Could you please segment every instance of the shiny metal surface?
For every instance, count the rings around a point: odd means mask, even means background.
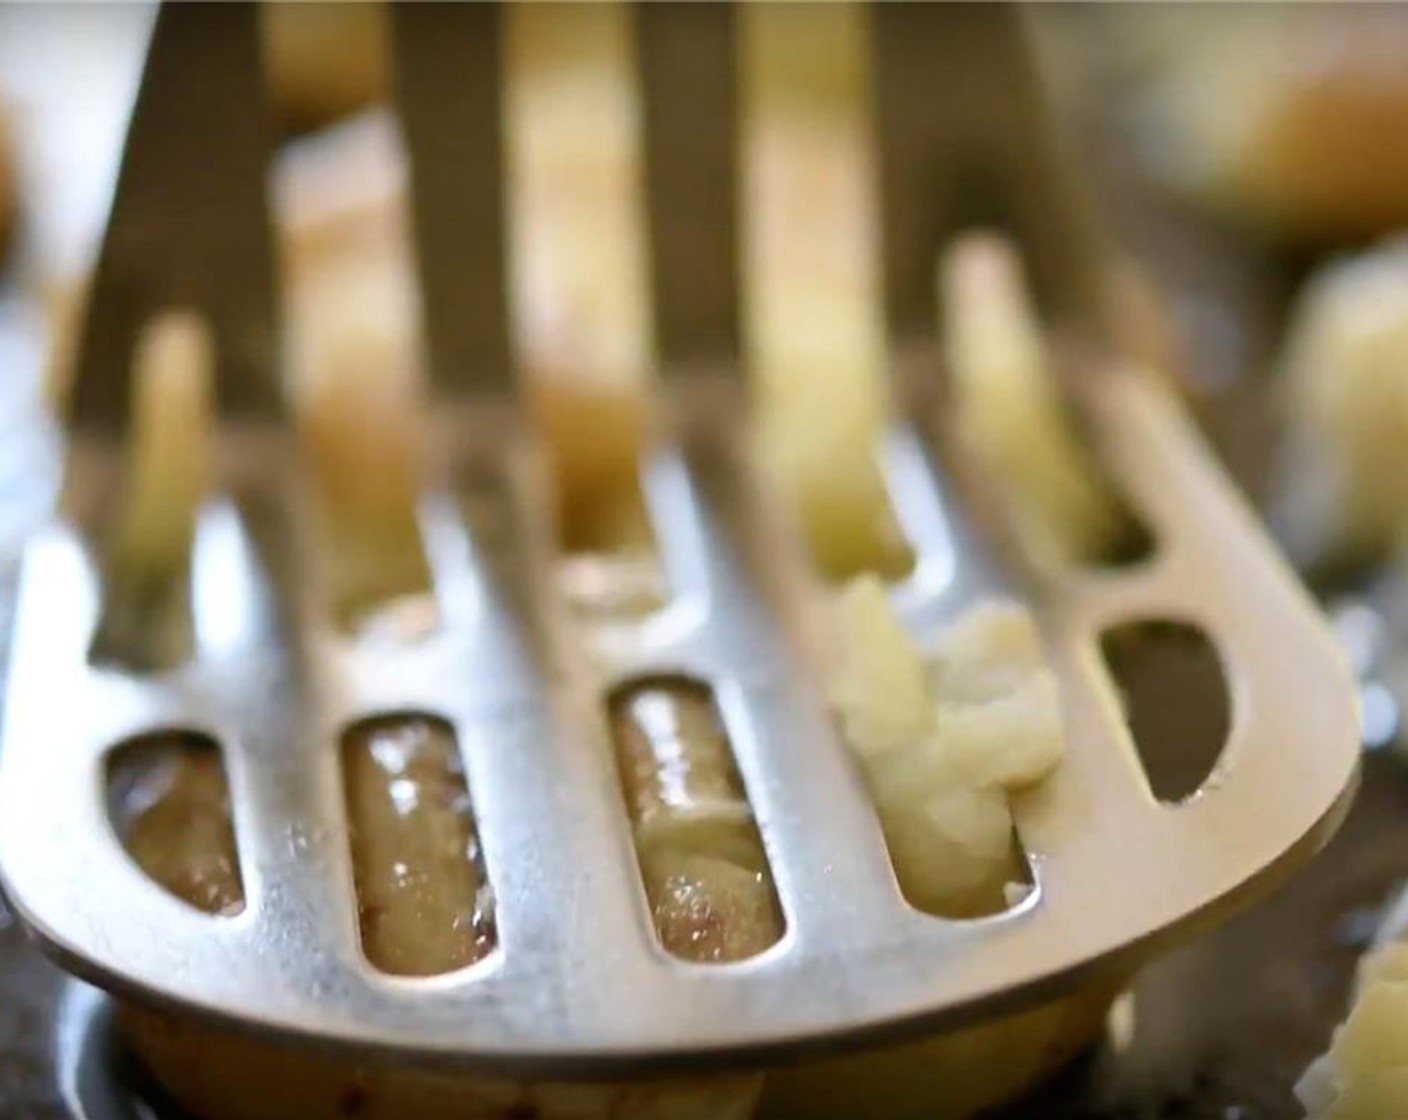
[[[36,535],[23,558],[0,768],[0,870],[19,914],[68,968],[123,995],[200,1012],[294,1038],[421,1061],[587,1075],[779,1056],[973,1019],[1059,990],[1203,926],[1283,879],[1337,824],[1355,769],[1355,719],[1349,675],[1314,612],[1170,400],[1145,379],[1118,376],[1090,404],[1097,435],[1161,541],[1150,563],[1114,573],[1073,575],[1050,593],[1048,622],[1072,743],[1071,758],[1051,786],[1019,805],[1019,825],[1040,889],[1012,913],[976,922],[947,922],[910,912],[896,889],[873,816],[832,729],[815,679],[814,616],[820,596],[785,531],[717,430],[665,452],[645,471],[652,516],[681,611],[677,626],[624,630],[590,648],[575,638],[547,578],[553,550],[537,523],[533,468],[448,475],[424,507],[442,619],[421,639],[355,641],[339,635],[309,602],[315,586],[298,539],[294,465],[277,437],[230,459],[241,484],[201,522],[196,564],[197,658],[160,678],[93,667],[87,653],[102,602],[79,484],[67,515]],[[599,699],[621,675],[643,670],[689,670],[715,685],[789,920],[786,939],[766,955],[733,967],[689,968],[655,947],[611,770]],[[414,983],[377,974],[360,958],[332,746],[348,720],[410,707],[449,719],[463,747],[498,914],[499,952],[463,973]],[[100,777],[105,754],[126,736],[166,725],[201,727],[222,742],[230,769],[248,905],[239,917],[214,920],[174,902],[129,863],[104,816]],[[1170,616],[1197,621],[1223,652],[1234,699],[1234,730],[1215,780],[1199,799],[1171,809],[1150,796],[1096,652],[1101,629],[1133,618]],[[897,592],[906,623],[922,642],[992,578],[914,436],[898,434],[888,467],[902,516],[922,553],[915,583]],[[238,587],[271,606],[272,626],[228,626],[258,613],[232,609]],[[74,478],[105,473],[101,450],[74,447]],[[220,595],[201,594],[209,572],[220,571]],[[513,532],[489,532],[507,509]]]

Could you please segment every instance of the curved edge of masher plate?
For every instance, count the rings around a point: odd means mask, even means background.
[[[1067,685],[1075,663],[1099,684],[1094,688],[1070,687],[1073,741],[1098,724],[1121,741],[1126,776],[1138,772],[1136,752],[1100,654],[1101,634],[1125,623],[1172,621],[1200,628],[1218,654],[1231,703],[1231,729],[1213,770],[1194,795],[1174,804],[1157,802],[1140,772],[1136,799],[1151,828],[1143,871],[1153,885],[1150,913],[1163,916],[1148,942],[1186,937],[1222,919],[1283,883],[1327,842],[1347,812],[1359,777],[1359,720],[1352,672],[1322,615],[1214,458],[1166,383],[1140,368],[1114,368],[1087,383],[1084,402],[1106,459],[1148,521],[1157,550],[1148,563],[1073,579],[1054,622]],[[1122,891],[1133,868],[1125,866],[1118,882]]]

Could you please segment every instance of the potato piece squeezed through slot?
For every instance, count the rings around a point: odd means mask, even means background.
[[[527,379],[529,408],[543,438],[550,469],[559,543],[568,556],[566,579],[572,595],[575,559],[600,557],[635,590],[616,597],[638,614],[660,606],[665,594],[639,473],[651,436],[647,393],[656,369],[647,290],[639,144],[632,69],[630,11],[620,5],[512,7],[506,14],[506,105],[509,190],[515,201],[509,219],[515,340]]]
[[[881,462],[885,429],[890,421],[885,330],[881,315],[866,116],[869,105],[863,10],[858,6],[745,5],[739,10],[745,132],[744,177],[747,198],[744,274],[748,366],[755,397],[758,456],[795,518],[813,565],[825,578],[841,581],[868,570],[898,580],[912,568],[913,556],[892,510]]]
[[[213,346],[207,325],[191,311],[171,310],[153,317],[141,334],[134,357],[131,424],[117,509],[104,540],[105,590],[102,615],[91,651],[94,658],[146,669],[175,665],[188,657],[193,643],[188,582],[197,516],[208,489],[211,466]]]
[[[418,716],[394,716],[362,721],[344,735],[342,759],[353,867],[364,954],[380,970],[400,975],[434,975],[467,966],[489,954],[495,943],[492,898],[483,871],[468,791],[453,732],[442,721]]]
[[[783,925],[761,841],[715,703],[707,687],[681,679],[659,678],[638,682],[615,693],[609,705],[623,790],[634,829],[637,853],[657,932],[664,949],[677,956],[697,962],[722,962],[743,959],[762,951],[780,938]]]
[[[1016,842],[1008,795],[1041,781],[1059,762],[1065,749],[1056,682],[1045,664],[1036,631],[1027,612],[1012,604],[986,603],[970,609],[945,633],[932,656],[924,657],[901,627],[882,585],[872,577],[853,582],[838,599],[836,621],[840,657],[832,679],[832,697],[844,740],[860,767],[872,794],[901,889],[913,906],[945,917],[973,917],[1002,910],[1025,895],[1029,880]]]
[[[1100,471],[1063,403],[1041,327],[1024,288],[1020,261],[1012,244],[994,234],[970,234],[957,241],[945,254],[939,269],[939,308],[958,431],[995,476],[1012,507],[1026,547],[1043,561],[1098,562],[1131,540],[1133,525],[1119,498]]]

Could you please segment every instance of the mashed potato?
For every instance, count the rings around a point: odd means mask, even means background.
[[[1308,1120],[1400,1120],[1408,1097],[1408,943],[1387,943],[1367,956],[1360,964],[1357,995],[1349,1016],[1335,1034],[1329,1052],[1313,1064],[1297,1086],[1297,1094],[1306,1108]]]
[[[1023,286],[1022,265],[1012,245],[1001,237],[971,233],[951,246],[940,265],[939,300],[956,430],[971,451],[995,474],[1012,509],[1026,549],[1046,562],[1098,562],[1107,558],[1128,539],[1132,526],[1119,497],[1101,472],[1064,403],[1042,330]]]
[[[1016,845],[1008,794],[1037,783],[1058,765],[1064,751],[1058,693],[1030,616],[1016,605],[993,603],[973,607],[948,630],[927,658],[905,634],[879,581],[870,576],[852,583],[839,598],[837,648],[841,651],[831,691],[844,739],[862,769],[874,798],[901,887],[913,906],[943,916],[966,917],[996,912],[1024,893],[1025,873]]]

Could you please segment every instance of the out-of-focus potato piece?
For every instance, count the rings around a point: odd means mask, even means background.
[[[560,536],[571,550],[610,552],[644,552],[652,548],[653,541],[638,480],[643,451],[650,445],[650,413],[645,395],[633,386],[564,372],[534,379],[528,386],[528,404],[554,465]]]
[[[345,0],[281,0],[262,6],[264,53],[272,99],[281,121],[294,130],[322,125],[379,101],[388,94],[390,69],[388,13],[380,0],[352,2]]]
[[[1326,265],[1307,285],[1294,312],[1279,364],[1287,415],[1287,436],[1276,518],[1293,557],[1304,563],[1374,560],[1382,557],[1399,537],[1408,518],[1408,473],[1402,469],[1402,451],[1408,441],[1408,240],[1396,240],[1366,255]]]
[[[509,192],[515,201],[510,217],[514,337],[529,386],[528,401],[551,466],[560,539],[569,552],[649,553],[654,546],[637,472],[651,441],[648,389],[654,374],[654,345],[647,290],[644,221],[629,9],[617,4],[577,6],[513,6],[507,13],[505,103]]]
[[[914,561],[890,506],[880,458],[889,412],[885,332],[880,306],[870,153],[866,130],[869,82],[863,9],[857,6],[801,7],[754,5],[741,10],[746,218],[744,273],[748,361],[754,390],[759,457],[795,516],[815,566],[825,577],[840,581],[867,570],[898,579]]]
[[[1380,946],[1360,961],[1358,971],[1358,986],[1362,989],[1382,983],[1408,983],[1408,943],[1397,941]]]
[[[135,357],[133,437],[127,446],[123,499],[111,545],[114,567],[120,581],[136,583],[168,579],[185,569],[193,540],[196,517],[210,480],[213,355],[211,338],[204,322],[190,312],[169,312],[154,319],[143,332]]]
[[[152,669],[177,663],[189,654],[192,633],[187,591],[196,520],[210,480],[213,353],[206,324],[189,311],[161,313],[148,324],[138,342],[134,362],[131,439],[124,447],[122,486],[111,521],[102,527],[105,595],[101,619],[91,647],[94,657]]]
[[[342,262],[306,285],[292,287],[293,374],[290,389],[302,444],[312,465],[322,531],[323,558],[329,572],[335,612],[348,622],[394,599],[426,591],[430,581],[419,533],[417,502],[425,480],[422,444],[425,430],[413,347],[414,306],[402,271],[375,259]]]
[[[1313,242],[1358,239],[1391,231],[1408,222],[1408,150],[1384,140],[1408,128],[1408,13],[1392,5],[1334,5],[1277,6],[1231,5],[1197,14],[1175,9],[1113,11],[1118,46],[1142,69],[1132,118],[1140,128],[1138,149],[1154,173],[1174,188],[1247,225],[1281,237]]]
[[[56,416],[63,416],[70,404],[83,320],[86,310],[89,281],[85,280],[55,280],[41,292],[45,331],[45,352],[42,390],[45,402]]]
[[[417,340],[419,317],[404,201],[405,167],[390,119],[377,114],[308,142],[280,162],[275,180],[279,216],[288,236],[283,268],[288,337],[286,388],[312,472],[334,612],[346,623],[356,624],[392,600],[426,591],[430,576],[420,541],[416,502],[425,482],[424,407]]]
[[[637,114],[629,9],[619,3],[579,6],[524,5],[510,9],[505,26],[508,190],[514,201],[509,225],[514,338],[528,372],[542,376],[582,374],[642,390],[653,373],[654,354],[648,299]]]
[[[994,472],[1015,514],[1025,545],[1041,558],[1093,562],[1111,553],[1129,529],[1123,509],[1081,438],[1065,408],[1035,312],[1024,291],[1021,266],[1011,244],[993,235],[968,235],[951,247],[941,263],[939,300],[957,429],[973,452]]]

